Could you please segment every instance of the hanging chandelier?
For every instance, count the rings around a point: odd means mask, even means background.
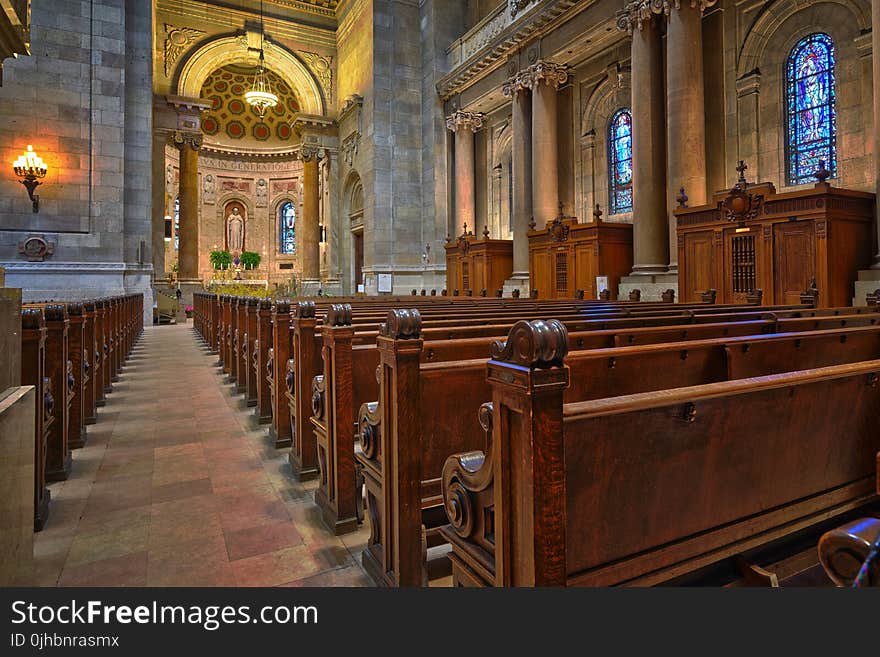
[[[246,102],[254,108],[254,110],[261,118],[264,117],[267,110],[277,105],[279,101],[278,97],[272,90],[271,85],[264,69],[264,59],[263,38],[264,32],[263,1],[260,0],[260,13],[261,25],[259,59],[259,65],[251,89],[244,96]]]

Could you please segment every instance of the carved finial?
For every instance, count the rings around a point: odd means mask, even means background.
[[[535,221],[534,216],[532,216],[528,225],[529,229],[534,231],[537,225]]]
[[[675,299],[675,289],[667,289],[661,294],[661,298],[663,302],[668,303],[674,303]]]
[[[819,161],[819,165],[817,169],[814,174],[814,178],[815,177],[819,183],[825,183],[830,176],[831,176],[831,172],[826,168],[826,161],[823,159]]]
[[[745,172],[748,168],[748,167],[743,160],[739,160],[736,170],[739,174],[738,183],[746,183]]]
[[[299,301],[294,307],[294,317],[299,319],[314,318],[316,315],[315,303],[312,301]]]
[[[679,194],[676,199],[679,207],[686,208],[688,207],[687,203],[689,199],[685,192],[685,187],[680,187]]]
[[[701,294],[701,298],[704,303],[712,304],[716,303],[717,291],[716,289],[709,289]]]
[[[381,325],[380,334],[385,337],[395,339],[418,339],[421,334],[421,318],[418,309],[395,309],[389,310],[385,323]]]
[[[463,225],[463,232],[462,234],[466,236],[468,233],[469,235],[467,222],[464,222]]]
[[[452,242],[452,238],[450,234],[448,232],[447,235],[445,239],[446,243],[448,244]]]
[[[60,321],[67,318],[66,306],[63,304],[49,304],[45,306],[45,317],[47,321]]]
[[[546,369],[556,366],[561,366],[568,351],[568,339],[566,327],[559,320],[537,320],[529,321],[523,320],[516,323],[510,331],[506,341],[496,341],[491,347],[490,353],[493,359],[535,369]]]
[[[484,239],[488,239],[490,235],[489,228],[488,230],[488,225],[486,225],[483,230],[482,233]]]
[[[331,304],[326,314],[324,321],[324,326],[350,326],[352,323],[352,308],[350,304]]]
[[[601,223],[602,221],[603,212],[601,209],[600,204],[597,203],[593,212],[594,222],[597,223]]]
[[[36,307],[26,307],[21,310],[22,329],[41,329],[44,325],[44,318],[42,308]]]
[[[486,288],[482,288],[480,294],[481,297],[486,297],[487,295],[487,290]]]
[[[417,288],[416,290],[415,288],[411,290],[411,296],[417,296],[418,294]]]

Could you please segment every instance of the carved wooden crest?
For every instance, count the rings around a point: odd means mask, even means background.
[[[725,212],[728,220],[742,224],[755,218],[761,211],[764,198],[762,194],[753,194],[748,191],[748,185],[743,172],[748,168],[742,160],[737,168],[740,173],[739,180],[722,202],[722,208]]]
[[[470,243],[469,245],[468,235],[466,233],[459,236],[457,240],[458,247],[462,254],[466,254],[469,250]]]
[[[570,228],[565,222],[569,220],[576,219],[576,217],[566,216],[563,211],[563,204],[559,203],[559,214],[547,226],[548,235],[554,242],[566,242],[569,236]]]
[[[30,262],[41,262],[48,256],[53,256],[55,244],[48,241],[45,237],[38,235],[31,235],[18,244],[18,252],[26,257]]]

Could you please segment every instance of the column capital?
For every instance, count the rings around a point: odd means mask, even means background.
[[[472,112],[460,110],[456,110],[446,118],[446,126],[450,131],[455,132],[465,129],[476,132],[483,127],[484,114],[479,112]]]
[[[172,144],[181,149],[188,147],[193,150],[198,151],[202,147],[203,137],[201,133],[188,132],[182,131],[173,131],[170,136]]]
[[[320,161],[324,156],[324,148],[318,145],[309,145],[303,144],[299,150],[299,158],[304,162],[308,162],[313,160]]]
[[[624,8],[616,13],[617,26],[619,30],[632,33],[634,29],[642,29],[649,24],[653,16],[669,15],[673,9],[680,10],[682,5],[702,11],[716,4],[718,0],[635,0],[626,4]]]
[[[535,89],[543,83],[556,89],[568,80],[569,74],[567,66],[546,60],[539,60],[530,66],[520,71],[507,80],[502,87],[502,92],[505,96],[510,97],[525,89]]]

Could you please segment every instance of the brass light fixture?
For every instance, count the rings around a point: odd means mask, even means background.
[[[14,161],[13,166],[15,174],[21,179],[20,181],[26,188],[33,205],[33,213],[39,213],[39,196],[35,195],[34,192],[38,186],[42,184],[39,179],[45,178],[47,171],[47,166],[42,159],[33,149],[32,145],[28,145],[26,152],[21,155]]]
[[[252,106],[257,114],[262,118],[268,109],[276,106],[279,101],[278,96],[273,92],[269,81],[264,69],[264,54],[263,43],[264,31],[263,2],[260,0],[260,15],[261,25],[259,59],[259,66],[251,88],[244,96],[246,102]]]

